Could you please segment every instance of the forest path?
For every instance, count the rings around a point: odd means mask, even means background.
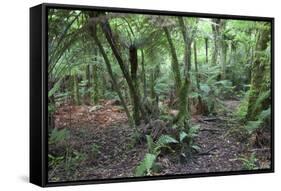
[[[243,165],[242,161],[238,159],[243,155],[246,145],[242,143],[233,137],[227,136],[229,130],[231,126],[229,122],[232,117],[232,113],[238,106],[240,102],[236,100],[225,100],[223,103],[227,110],[223,115],[218,116],[214,117],[194,116],[192,120],[195,124],[200,125],[199,133],[194,142],[200,149],[198,153],[194,153],[190,159],[183,163],[175,163],[176,159],[172,157],[168,157],[164,159],[168,165],[166,167],[161,174],[179,174],[200,173],[215,172],[236,171],[241,170]]]
[[[121,108],[113,103],[106,102],[99,106],[65,106],[59,109],[56,118],[56,125],[59,127],[66,127],[70,132],[70,138],[68,144],[72,149],[85,155],[85,158],[75,166],[74,170],[70,175],[66,170],[62,168],[56,170],[56,177],[61,177],[60,181],[69,180],[82,180],[112,178],[125,177],[132,177],[136,167],[147,152],[146,144],[139,144],[135,145],[133,142],[134,138],[133,129],[128,126],[126,116]],[[180,174],[188,174],[214,172],[237,171],[243,169],[243,162],[239,159],[245,152],[247,145],[242,141],[238,141],[237,137],[227,136],[229,131],[236,124],[230,124],[232,120],[232,112],[239,106],[239,101],[233,100],[227,100],[223,102],[227,110],[223,113],[216,117],[194,116],[192,118],[193,123],[200,125],[198,136],[194,140],[195,145],[200,147],[199,151],[182,163],[178,155],[167,155],[158,157],[158,161],[161,165],[161,172],[153,175]]]
[[[56,173],[56,177],[60,177],[60,181],[69,180],[84,180],[109,178],[128,177],[133,176],[134,169],[142,159],[147,150],[145,145],[138,145],[134,148],[133,137],[133,129],[128,126],[127,122],[127,118],[121,107],[108,101],[96,106],[74,106],[66,105],[61,107],[56,114],[56,126],[60,128],[67,128],[71,134],[67,144],[72,148],[72,150],[85,155],[84,160],[76,165],[74,170],[70,175],[64,168],[57,169]]]

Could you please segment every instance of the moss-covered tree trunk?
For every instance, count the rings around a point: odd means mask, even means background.
[[[226,21],[225,20],[221,20],[219,26],[219,46],[220,58],[221,74],[221,78],[222,80],[226,78],[226,66],[227,62],[226,64],[227,52],[227,44],[224,37],[224,33],[226,25]]]
[[[96,35],[93,35],[93,37],[104,59],[106,66],[108,72],[111,78],[112,83],[113,87],[117,94],[121,102],[122,106],[123,106],[129,122],[130,126],[135,127],[134,123],[128,108],[121,92],[121,89],[118,87],[117,80],[115,77],[113,72],[111,66],[109,59],[100,41]],[[96,30],[95,28],[91,30]]]
[[[79,86],[78,77],[76,72],[74,71],[72,75],[72,79],[73,85],[72,83],[73,93],[73,98],[76,105],[80,105],[80,99]]]
[[[97,59],[98,53],[96,46],[94,49],[94,56],[93,54],[94,58],[94,62],[92,66],[92,77],[93,82],[91,82],[91,86],[93,86],[93,98],[94,104],[97,104],[100,98],[100,89],[103,87],[100,87],[100,77],[98,77],[102,75],[99,75]]]
[[[172,69],[175,82],[175,85],[176,95],[179,96],[181,87],[181,77],[179,65],[178,59],[174,45],[168,28],[167,27],[163,27],[166,37],[167,38],[171,53],[172,59]]]
[[[145,99],[147,96],[147,83],[146,76],[145,63],[144,52],[141,48],[141,64],[142,72],[141,70],[142,74],[143,89],[143,93]]]
[[[199,73],[198,67],[197,54],[197,48],[195,39],[193,43],[194,59],[195,70],[196,78],[196,83],[197,91],[200,92],[200,88]],[[197,108],[197,113],[202,113],[203,111],[203,104],[202,99],[200,93],[197,98],[198,98],[198,102],[197,106],[196,110]]]
[[[132,44],[129,48],[129,58],[131,69],[131,77],[133,85],[136,89],[139,89],[137,77],[138,63],[137,48],[133,45]],[[140,115],[140,100],[138,95],[132,92],[131,94],[133,102],[133,115],[135,122],[136,125],[139,125],[140,123],[141,118]]]
[[[97,25],[98,24],[94,23],[90,26],[91,37],[92,36],[100,52],[104,59],[107,70],[111,79],[111,80],[113,87],[117,94],[124,109],[128,119],[129,123],[131,127],[135,127],[135,125],[132,117],[127,106],[124,98],[121,92],[121,87],[120,89],[117,83],[117,80],[114,74],[108,57],[98,37],[97,36]],[[92,18],[96,17],[97,15],[93,13],[91,13],[88,15]]]
[[[93,66],[93,83],[94,89],[93,100],[95,104],[97,104],[99,100],[100,92],[99,82],[98,69],[96,62]]]
[[[105,21],[100,22],[101,27],[104,34],[108,43],[109,44],[114,55],[119,65],[125,79],[128,85],[130,91],[130,97],[133,98],[133,110],[135,111],[139,110],[141,114],[141,118],[148,122],[149,118],[149,116],[147,116],[147,112],[145,111],[144,107],[141,103],[141,97],[140,93],[139,88],[134,82],[132,78],[132,74],[135,75],[133,78],[137,78],[137,63],[132,63],[134,64],[130,66],[132,67],[133,65],[133,74],[131,71],[131,76],[129,70],[123,59],[119,47],[118,49],[118,44],[112,31],[109,23],[108,20],[103,20]],[[134,118],[136,126],[137,125],[138,125],[140,121],[140,120],[137,115],[136,117],[138,118]],[[134,57],[134,61],[137,61],[135,59]]]
[[[269,84],[267,84],[266,79],[271,77],[265,76],[271,73],[268,71],[270,67],[266,67],[269,65],[270,59],[265,59],[265,52],[268,46],[268,44],[270,40],[270,28],[267,23],[261,27],[256,46],[255,57],[256,58],[252,66],[251,79],[251,86],[249,96],[248,109],[246,117],[248,121],[256,120],[256,118],[261,111],[266,109],[269,107],[270,101],[270,96],[268,96],[264,99],[257,105],[256,103],[258,99],[261,95],[265,93],[268,88],[265,86]]]
[[[212,25],[213,41],[213,50],[212,54],[211,63],[212,65],[216,65],[217,63],[218,50],[218,46],[219,30],[219,25],[220,19],[212,19]]]
[[[92,65],[88,64],[86,66],[85,72],[87,84],[86,82],[86,92],[84,96],[84,102],[86,105],[90,105],[91,103],[91,95],[92,97],[91,93],[92,81],[91,76],[92,78],[91,73],[91,66]]]
[[[208,37],[205,37],[205,61],[207,65],[208,63]]]

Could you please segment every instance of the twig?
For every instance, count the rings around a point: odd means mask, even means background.
[[[198,153],[197,155],[212,155],[210,152],[219,148],[216,147],[213,147],[203,152]]]
[[[204,128],[200,129],[200,131],[222,131],[222,129],[214,128]]]
[[[263,151],[271,150],[271,148],[255,148],[257,149],[253,149],[249,150],[250,152]]]
[[[204,118],[201,120],[206,121],[213,121],[220,120],[220,118],[215,117],[212,117],[208,118]]]

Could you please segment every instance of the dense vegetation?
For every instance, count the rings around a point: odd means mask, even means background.
[[[55,9],[50,9],[48,13],[48,75],[49,172],[49,181],[59,181],[157,175],[240,170],[248,170],[270,168],[271,112],[271,27],[271,23],[241,20],[217,19],[133,14]]]

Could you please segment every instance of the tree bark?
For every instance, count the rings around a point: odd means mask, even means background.
[[[133,45],[132,44],[129,48],[129,59],[131,66],[131,77],[134,87],[136,87],[136,89],[138,89],[137,72],[138,67],[137,52],[137,48]],[[133,116],[135,120],[135,124],[138,125],[140,124],[140,119],[141,121],[140,114],[140,110],[139,112],[140,104],[140,100],[137,94],[132,94],[133,104]]]
[[[112,70],[110,62],[101,43],[95,34],[93,37],[96,43],[99,48],[100,52],[102,55],[104,59],[106,66],[108,72],[111,78],[112,84],[114,89],[118,95],[119,98],[127,116],[129,123],[131,127],[135,127],[134,123],[128,108],[124,99],[122,95],[121,90],[118,86],[117,81]]]
[[[100,93],[99,88],[99,83],[98,70],[97,63],[94,63],[93,68],[93,78],[94,84],[93,82],[94,88],[94,93],[93,100],[95,104],[97,104],[99,100]]]
[[[144,57],[144,53],[142,49],[141,50],[141,60],[142,74],[143,88],[143,94],[145,99],[147,96],[147,89],[146,74],[145,68]]]
[[[167,27],[163,27],[165,34],[167,38],[171,53],[172,57],[172,69],[175,81],[175,83],[176,95],[179,96],[181,87],[181,76],[179,66],[179,64],[175,48],[173,43],[172,40],[170,33]]]
[[[269,68],[265,66],[271,61],[264,60],[263,56],[263,52],[266,51],[267,47],[268,47],[268,43],[270,40],[270,30],[269,26],[266,24],[260,29],[261,31],[258,37],[255,54],[255,60],[252,67],[251,78],[251,86],[249,96],[248,109],[246,117],[248,121],[251,121],[256,120],[257,117],[260,112],[268,108],[270,103],[270,95],[266,100],[265,98],[259,106],[260,107],[255,107],[255,104],[259,96],[263,93],[267,91],[265,80],[266,81],[266,75],[269,71],[268,72]]]
[[[73,87],[73,95],[74,101],[76,105],[80,105],[80,97],[78,79],[76,72],[75,71],[72,75]]]
[[[221,75],[220,79],[225,79],[226,71],[226,57],[227,49],[226,44],[224,40],[224,32],[226,24],[226,21],[221,19],[212,19],[212,26],[214,42],[214,49],[212,59],[212,64],[215,65],[219,62],[219,63],[221,67]],[[220,56],[218,61],[218,55]]]
[[[193,43],[194,55],[194,62],[195,66],[196,80],[197,91],[200,92],[200,88],[199,75],[198,67],[197,56],[197,50],[196,43],[195,39]],[[202,112],[202,108],[203,108],[201,95],[199,93],[198,98],[197,112],[201,113]]]
[[[212,60],[211,58],[212,63],[210,64],[215,65],[217,64],[217,59],[219,47],[218,48],[219,44],[218,46],[219,43],[218,43],[220,31],[220,19],[212,19],[212,23],[211,27],[212,25],[213,38],[214,48],[213,46]]]
[[[206,36],[205,41],[205,52],[206,64],[208,64],[208,39]]]
[[[118,49],[116,41],[113,35],[109,24],[107,20],[104,21],[100,23],[103,31],[108,42],[119,65],[128,85],[130,92],[130,94],[133,99],[135,105],[133,105],[135,111],[136,110],[140,110],[142,117],[145,121],[149,121],[148,120],[147,114],[141,103],[140,98],[139,90],[137,86],[135,86],[132,78],[130,75],[129,71],[122,58],[121,54]],[[139,119],[135,119],[136,126],[139,122]]]
[[[91,76],[91,66],[89,63],[86,67],[85,73],[87,82],[86,87],[86,91],[87,91],[85,95],[84,101],[86,105],[90,105],[91,103],[91,96],[92,98],[91,92],[90,90],[92,86],[91,81],[92,83]]]

